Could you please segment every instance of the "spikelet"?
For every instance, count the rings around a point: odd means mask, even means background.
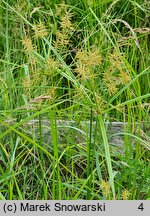
[[[61,19],[60,24],[63,32],[72,31],[74,30],[73,23],[72,25],[71,19],[73,15],[73,13],[67,12],[64,14],[65,15],[61,17]]]
[[[31,55],[29,59],[28,58],[29,66],[30,66],[32,71],[36,70],[37,68],[37,58],[36,57]]]
[[[33,26],[34,33],[34,37],[36,38],[40,38],[44,37],[48,35],[48,32],[45,26],[41,21],[39,24]]]
[[[75,89],[74,94],[74,101],[81,100],[83,100],[85,97],[85,93],[84,89],[82,85],[81,85]]]
[[[122,58],[121,54],[116,51],[113,52],[113,53],[109,55],[109,61],[112,67],[114,68],[118,68],[122,67],[122,62],[121,58]]]
[[[129,190],[125,189],[122,191],[122,199],[124,200],[128,200],[130,198],[131,192]]]
[[[59,64],[59,62],[55,60],[51,57],[49,57],[46,62],[46,65],[49,70],[54,70],[58,68]]]
[[[55,29],[56,40],[57,41],[53,42],[54,46],[57,50],[61,50],[66,48],[67,50],[67,46],[70,42],[70,39],[71,35],[74,30],[74,28],[73,24],[71,20],[73,16],[73,12],[72,14],[68,9],[68,4],[67,6],[63,0],[62,3],[56,5],[56,13],[57,19],[59,19],[58,23],[59,21],[60,26],[59,31],[57,28],[57,32]]]
[[[79,62],[82,64],[86,64],[86,63],[88,60],[88,55],[87,51],[83,50],[84,49],[79,49],[78,51],[77,49],[76,58],[78,61]]]
[[[127,84],[131,79],[130,75],[125,71],[121,69],[119,75],[121,84],[122,83],[123,84]]]
[[[110,82],[106,84],[108,92],[110,95],[115,95],[113,94],[117,93],[118,89],[116,85],[114,84],[116,83],[111,82],[113,83]]]
[[[100,54],[99,55],[99,50],[97,49],[95,49],[90,52],[89,53],[89,61],[87,62],[87,66],[96,66],[101,64],[102,62],[102,58]]]
[[[127,69],[123,60],[123,58],[122,54],[121,54],[116,51],[113,52],[113,53],[109,55],[108,60],[108,67],[106,71],[103,74],[102,80],[107,89],[107,91],[110,95],[114,95],[118,90],[121,84],[122,85],[126,85],[129,81],[130,83],[131,77],[129,73],[128,73]]]
[[[56,98],[56,92],[57,88],[56,87],[52,87],[46,91],[46,94],[49,95],[51,99],[50,98],[50,103],[54,102]]]
[[[102,80],[107,89],[107,91],[110,95],[114,95],[118,90],[117,85],[121,84],[120,83],[120,81],[117,76],[114,75],[114,69],[113,71],[111,67],[109,67],[103,74]]]
[[[32,81],[34,85],[39,85],[37,84],[41,83],[41,78],[42,80],[41,76],[42,72],[41,74],[41,70],[37,69],[38,70],[34,70],[32,74]]]
[[[84,80],[90,79],[90,80],[95,78],[96,75],[94,73],[93,67],[96,66],[100,65],[102,61],[102,58],[100,54],[98,49],[94,49],[89,52],[85,50],[81,49],[79,49],[76,54],[76,67],[75,72],[78,73],[80,78]]]
[[[66,12],[68,7],[65,3],[65,1],[62,1],[62,3],[58,4],[55,5],[56,11],[56,15],[59,16],[60,16]]]
[[[101,114],[105,109],[105,102],[102,96],[98,94],[95,96],[96,104],[95,102],[96,106],[96,110],[95,108],[96,114]]]
[[[94,78],[94,73],[93,75],[92,71],[89,71],[91,70],[83,65],[79,64],[78,64],[75,70],[75,71],[78,75],[79,79],[83,80],[87,80],[90,79],[90,80]]]
[[[25,88],[28,87],[28,88],[32,86],[32,82],[29,76],[28,76],[24,77],[24,78],[22,83]]]
[[[104,180],[102,180],[100,186],[101,191],[102,190],[103,195],[107,197],[110,193],[110,187],[109,183]]]
[[[59,31],[57,31],[56,34],[57,39],[55,43],[54,42],[55,47],[58,47],[59,49],[59,45],[60,47],[65,46],[69,44],[69,39],[68,35],[63,33]]]
[[[24,47],[24,51],[27,53],[29,53],[34,50],[34,46],[33,46],[31,38],[27,36],[26,36],[22,39],[22,43]]]
[[[99,50],[97,49],[93,49],[93,50],[89,52],[85,50],[81,49],[79,50],[78,50],[76,54],[76,58],[78,61],[79,62],[83,65],[87,67],[100,65],[102,62],[102,58],[100,54],[99,55]]]
[[[55,60],[51,57],[49,57],[46,61],[46,67],[45,74],[48,76],[52,76],[54,73],[59,67],[59,62]]]

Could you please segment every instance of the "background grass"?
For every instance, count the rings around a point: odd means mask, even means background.
[[[0,0],[0,48],[1,52],[0,65],[0,199],[150,199],[150,168],[149,164],[150,152],[149,114],[150,100],[150,67],[149,62],[150,58],[149,45],[150,24],[149,13],[150,5],[149,1],[136,0],[132,1],[127,0],[85,1],[54,1],[37,0],[33,2],[27,1]],[[114,145],[110,145],[112,137],[105,122],[123,122],[124,132],[119,131],[124,141],[124,147],[121,151]],[[43,127],[45,119],[48,123]],[[32,124],[33,119],[37,124]]]

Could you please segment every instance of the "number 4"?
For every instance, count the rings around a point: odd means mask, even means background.
[[[139,210],[143,211],[144,209],[143,203],[141,203],[138,208]]]

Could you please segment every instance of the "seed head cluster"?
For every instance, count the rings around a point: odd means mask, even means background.
[[[111,191],[110,190],[110,184],[104,180],[103,179],[100,185],[100,188],[102,192],[105,197],[109,197],[107,196],[109,195]]]
[[[97,66],[101,65],[102,61],[102,58],[100,54],[98,49],[94,49],[90,51],[82,50],[84,49],[80,49],[77,51],[76,58],[76,70],[75,70],[79,77],[84,80],[91,79],[95,78],[94,67]]]
[[[108,61],[109,63],[107,68],[103,73],[103,83],[104,83],[109,94],[112,95],[116,94],[116,93],[121,85],[126,85],[131,80],[131,76],[129,74],[125,64],[123,60],[123,56],[115,51],[113,53],[109,55]]]
[[[41,22],[38,24],[33,26],[34,33],[34,37],[36,38],[40,38],[44,37],[48,35],[48,32],[45,25]]]

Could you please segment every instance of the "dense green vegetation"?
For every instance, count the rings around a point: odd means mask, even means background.
[[[27,0],[0,0],[0,7],[0,120],[0,199],[141,199],[150,199],[150,112],[150,4],[148,0],[89,0],[70,0],[66,1],[46,0],[37,0],[33,1]],[[119,150],[115,143],[111,144],[112,133],[110,134],[106,122],[122,122],[125,131],[113,134],[114,138],[120,133],[124,142],[123,148]],[[50,123],[46,127],[49,135],[45,135],[43,123],[46,119]],[[33,120],[37,123],[33,125]]]

